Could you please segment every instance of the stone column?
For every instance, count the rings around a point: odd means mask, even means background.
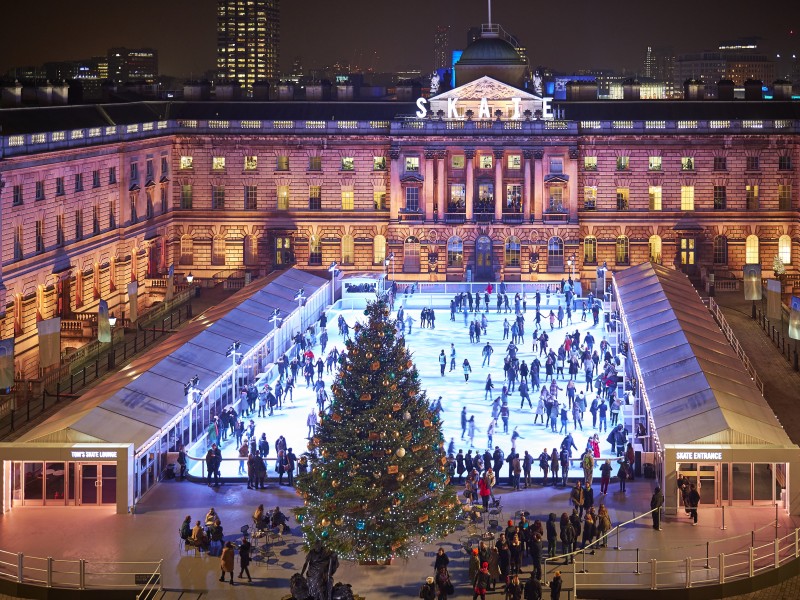
[[[493,151],[495,163],[494,202],[494,216],[496,221],[502,222],[503,214],[503,204],[504,200],[503,193],[503,166],[504,150],[496,150]]]
[[[541,222],[543,215],[544,178],[543,167],[542,163],[544,154],[543,149],[533,149],[534,169],[533,212],[535,221]]]
[[[474,167],[475,149],[465,149],[466,173],[466,214],[465,216],[467,221],[473,221],[474,199]]]
[[[395,222],[399,216],[399,210],[402,201],[401,196],[402,191],[400,181],[400,174],[401,170],[400,161],[400,152],[399,148],[392,148],[389,150],[390,164],[390,219]]]
[[[447,154],[445,150],[437,150],[436,155],[437,169],[436,167],[437,179],[437,184],[436,188],[437,194],[437,211],[439,222],[444,221],[447,202],[447,181],[446,158]]]
[[[524,150],[523,153],[523,209],[523,218],[525,223],[529,222],[531,214],[531,161],[533,154],[531,150]]]
[[[424,155],[425,160],[424,165],[424,180],[423,185],[424,209],[423,207],[425,221],[429,221],[433,220],[434,190],[434,166],[435,152],[432,150],[425,150]]]
[[[577,147],[571,147],[569,150],[569,160],[566,167],[566,172],[569,177],[568,189],[569,193],[568,203],[569,223],[578,223],[578,164],[579,152]]]

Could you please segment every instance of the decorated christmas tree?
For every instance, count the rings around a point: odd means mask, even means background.
[[[297,480],[297,490],[305,505],[295,511],[309,547],[318,541],[341,557],[379,563],[393,557],[407,557],[414,554],[426,543],[441,538],[454,530],[458,504],[454,490],[449,486],[439,414],[431,411],[409,351],[402,336],[398,335],[385,301],[376,300],[364,312],[367,322],[354,325],[354,339],[346,341],[346,355],[340,361],[339,374],[332,388],[332,400],[329,410],[319,422],[308,446],[309,472]]]

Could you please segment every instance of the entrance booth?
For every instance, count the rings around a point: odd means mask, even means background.
[[[792,443],[756,385],[753,373],[748,372],[684,273],[655,264],[645,263],[614,274],[613,288],[622,327],[620,349],[627,354],[629,382],[625,390],[634,409],[627,424],[642,463],[654,466],[642,470],[658,478],[664,491],[666,514],[676,514],[681,506],[681,495],[677,486],[678,475],[685,477],[699,488],[702,506],[778,506],[790,514],[800,514],[800,485],[792,485],[791,475],[800,471],[800,448]]]
[[[132,488],[130,484],[133,472],[133,444],[95,444],[83,443],[25,445],[3,442],[0,446],[0,480],[3,486],[2,503],[2,512],[21,506],[61,506],[104,507],[125,513],[132,502]]]

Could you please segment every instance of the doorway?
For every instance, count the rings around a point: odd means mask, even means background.
[[[102,463],[78,463],[78,469],[77,482],[79,491],[77,503],[84,506],[92,506],[112,504],[116,504],[116,487],[117,468],[116,464]]]
[[[494,281],[494,274],[492,256],[492,240],[487,236],[479,236],[475,243],[475,277],[476,281]]]
[[[722,503],[722,492],[721,463],[679,463],[677,466],[677,472],[689,479],[690,482],[695,484],[700,495],[702,505],[719,507]],[[680,490],[678,490],[678,506],[681,506]]]

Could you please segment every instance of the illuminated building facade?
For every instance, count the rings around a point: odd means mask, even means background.
[[[413,102],[324,101],[314,102],[163,102],[0,110],[2,130],[2,282],[0,296],[2,338],[16,337],[19,375],[33,376],[37,373],[36,324],[39,319],[96,312],[101,297],[119,317],[125,308],[127,282],[138,280],[143,304],[154,300],[152,279],[162,278],[172,263],[179,278],[191,272],[199,281],[248,272],[254,277],[292,265],[325,273],[333,260],[345,271],[389,272],[405,281],[557,281],[569,274],[591,281],[604,262],[612,270],[650,260],[698,275],[703,270],[740,277],[745,263],[760,263],[766,274],[778,254],[792,273],[797,271],[800,236],[797,171],[800,104],[786,100],[738,101],[550,101],[486,75],[432,98]],[[500,47],[507,74],[516,79],[525,66]],[[497,41],[466,54],[487,62]]]
[[[276,79],[278,75],[279,45],[279,0],[217,0],[217,67],[218,77],[223,81],[237,82],[247,93],[251,92],[256,82]]]

